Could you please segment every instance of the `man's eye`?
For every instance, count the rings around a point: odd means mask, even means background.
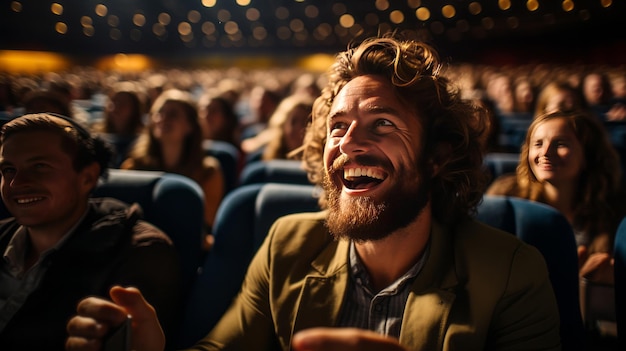
[[[340,129],[347,129],[347,124],[343,122],[337,122],[331,125],[331,130]]]
[[[380,127],[390,126],[394,126],[394,124],[390,121],[386,119],[381,119],[376,121],[375,126]]]
[[[15,172],[15,168],[9,167],[5,167],[1,169],[0,168],[0,173],[3,175],[7,175],[14,174]]]

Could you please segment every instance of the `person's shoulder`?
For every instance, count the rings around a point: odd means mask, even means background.
[[[144,245],[159,242],[169,245],[173,245],[171,239],[162,231],[159,228],[143,219],[143,211],[140,205],[136,203],[132,204],[128,204],[113,198],[104,197],[100,198],[91,198],[90,202],[95,214],[89,221],[92,222],[91,227],[95,226],[101,229],[112,228],[125,228],[131,235],[131,240],[134,245]]]
[[[270,238],[273,247],[281,248],[282,251],[287,251],[292,249],[297,250],[304,247],[309,248],[324,246],[334,239],[325,226],[326,212],[321,210],[320,212],[312,212],[291,214],[281,217],[275,221],[270,230]]]
[[[485,194],[490,195],[511,195],[517,192],[518,188],[517,178],[515,173],[510,173],[508,174],[504,174],[495,179],[489,186],[485,193]]]

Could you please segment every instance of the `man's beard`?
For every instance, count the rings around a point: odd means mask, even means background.
[[[334,166],[328,174],[324,174],[322,185],[327,196],[328,212],[326,224],[330,232],[337,238],[346,238],[359,242],[381,240],[397,230],[406,227],[417,218],[429,201],[430,177],[423,163],[419,162],[418,166],[411,169],[400,169],[397,174],[403,175],[405,181],[403,182],[396,177],[396,184],[388,191],[383,199],[376,201],[370,197],[358,197],[347,200],[341,200],[341,187],[337,187],[331,180],[336,172],[343,172],[343,167]],[[357,156],[354,160],[356,164],[374,166],[372,160],[364,162]]]

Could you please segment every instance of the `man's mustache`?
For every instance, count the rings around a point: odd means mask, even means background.
[[[352,157],[352,158],[345,154],[341,154],[339,157],[334,160],[330,169],[329,173],[333,173],[338,171],[344,168],[346,164],[354,164],[362,166],[377,166],[386,169],[390,168],[387,161],[381,160],[374,156],[370,155],[359,155]]]

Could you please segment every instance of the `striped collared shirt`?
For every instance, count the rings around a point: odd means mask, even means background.
[[[418,262],[402,276],[389,286],[376,293],[372,289],[369,276],[356,251],[354,243],[351,243],[349,260],[350,264],[350,280],[346,297],[338,323],[338,327],[353,327],[371,330],[384,335],[399,338],[403,315],[405,306],[410,290],[411,283],[421,270],[428,255],[428,246]]]

